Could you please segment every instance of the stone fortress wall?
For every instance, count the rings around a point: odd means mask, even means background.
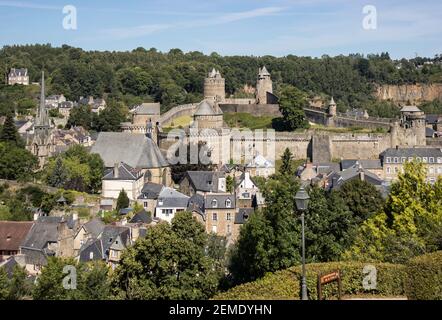
[[[209,145],[215,158],[214,163],[225,160],[226,148],[230,149],[231,153],[239,148],[243,150],[259,149],[260,146],[271,144],[276,159],[280,158],[286,148],[290,149],[296,159],[309,159],[314,162],[327,162],[340,159],[378,159],[380,153],[389,148],[399,146],[425,146],[427,141],[425,137],[425,115],[420,112],[402,115],[401,119],[374,118],[365,114],[361,116],[351,116],[336,111],[336,105],[333,98],[327,108],[312,105],[305,109],[306,115],[309,121],[331,127],[357,127],[373,129],[382,128],[389,133],[337,133],[324,131],[308,130],[302,133],[296,132],[274,132],[274,136],[245,138],[226,133],[218,134],[222,131],[219,126],[213,130],[200,131],[197,139],[205,142]],[[257,93],[255,103],[251,103],[251,99],[245,99],[246,104],[228,102],[243,102],[241,101],[229,101],[229,99],[219,99],[222,95],[220,91],[223,86],[220,81],[216,87],[206,86],[205,99],[213,102],[224,112],[244,112],[259,116],[281,116],[278,104],[260,103],[259,97],[264,97],[262,91]],[[175,117],[195,113],[197,106],[193,104],[174,108],[161,116],[161,123],[170,122]],[[158,133],[158,144],[162,150],[167,150],[176,141],[167,139],[167,133]],[[268,84],[272,82],[263,67],[258,78],[258,84],[265,74],[265,85],[259,85],[258,89],[264,87],[268,90]],[[221,78],[219,71],[213,70],[208,78]],[[215,89],[217,98],[211,97]],[[265,147],[261,152],[267,153]],[[188,135],[185,139],[189,139]]]

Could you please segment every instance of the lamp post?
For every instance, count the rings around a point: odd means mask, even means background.
[[[310,198],[307,192],[301,187],[294,197],[297,209],[301,212],[302,234],[302,279],[301,286],[302,300],[308,300],[307,291],[306,277],[305,262],[305,233],[304,214],[308,207],[309,202]]]

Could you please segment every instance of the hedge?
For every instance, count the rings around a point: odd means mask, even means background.
[[[371,294],[378,296],[403,296],[405,292],[406,266],[384,263],[340,262],[339,262],[324,263],[308,264],[306,268],[308,295],[310,300],[314,300],[318,299],[317,292],[317,278],[318,274],[326,273],[340,269],[342,282],[342,295]],[[233,288],[226,292],[217,295],[212,299],[223,300],[275,300],[282,299],[287,300],[300,298],[301,265],[270,274],[254,282],[247,283]],[[363,279],[367,276],[363,272],[364,267],[369,264],[375,266],[377,271],[377,285],[375,290],[365,290],[363,287]],[[338,295],[338,288],[337,281],[323,286],[323,298],[328,299],[337,299]]]
[[[417,257],[410,260],[407,265],[407,272],[406,291],[408,299],[419,300],[442,300],[442,251],[438,251],[433,253],[428,254]]]

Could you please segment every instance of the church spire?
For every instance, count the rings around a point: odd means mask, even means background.
[[[35,123],[36,126],[41,126],[39,127],[45,126],[49,126],[49,120],[48,115],[45,104],[45,88],[44,71],[42,71],[41,87],[40,102]]]

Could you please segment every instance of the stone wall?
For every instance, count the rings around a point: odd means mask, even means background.
[[[264,116],[281,117],[282,115],[279,110],[279,104],[219,104],[219,106],[224,113],[249,113],[255,116]]]
[[[159,121],[163,126],[173,121],[173,119],[183,116],[192,116],[196,109],[197,105],[198,104],[185,104],[187,105],[182,105],[174,107],[166,112],[160,116]]]

